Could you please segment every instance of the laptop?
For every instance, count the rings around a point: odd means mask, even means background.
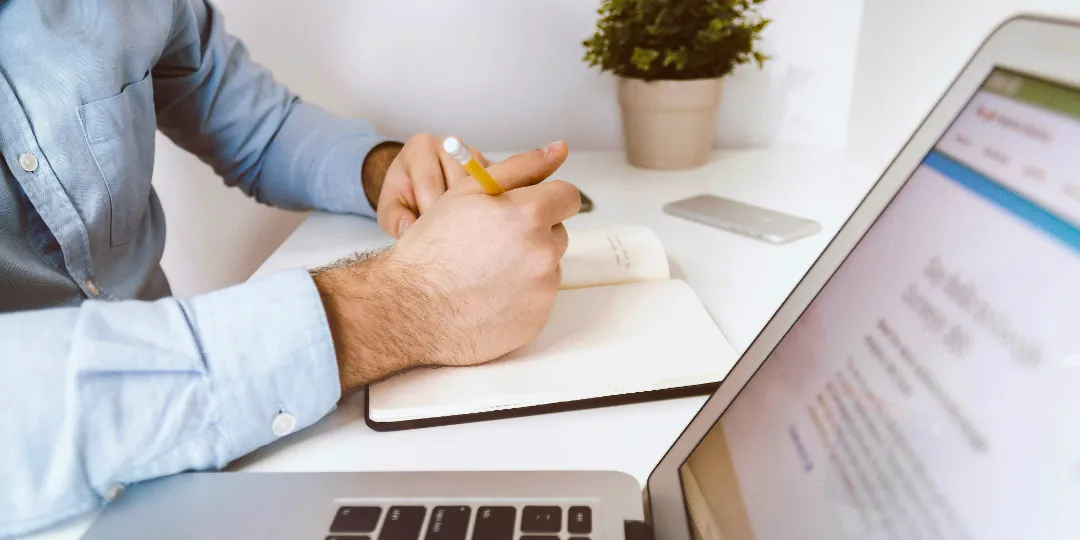
[[[83,539],[497,540],[888,539],[1080,538],[1080,24],[1021,15],[1002,24],[986,40],[789,297],[652,472],[644,488],[627,474],[603,471],[528,472],[188,473],[131,486],[89,529]]]

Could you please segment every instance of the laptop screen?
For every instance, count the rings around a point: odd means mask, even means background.
[[[1080,538],[1080,90],[1008,71],[993,72],[775,349],[679,469],[691,527],[698,539],[878,538],[889,539]]]

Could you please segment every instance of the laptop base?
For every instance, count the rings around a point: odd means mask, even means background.
[[[627,522],[644,522],[641,487],[633,477],[623,473],[595,471],[566,471],[482,472],[185,473],[134,485],[109,505],[82,540],[170,539],[233,539],[400,540],[588,540],[624,538]]]

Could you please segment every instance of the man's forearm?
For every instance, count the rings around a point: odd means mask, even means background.
[[[287,209],[375,215],[361,182],[362,164],[371,149],[386,141],[369,122],[338,116],[314,104],[303,101],[262,66],[251,59],[243,42],[227,35],[222,14],[215,6],[201,2],[178,2],[184,6],[177,11],[172,37],[154,68],[154,100],[158,108],[158,129],[179,145],[212,166],[229,186],[236,186],[261,202]]]

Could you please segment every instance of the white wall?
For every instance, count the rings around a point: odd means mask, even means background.
[[[1028,12],[1049,15],[1080,17],[1080,0],[867,0],[864,6],[859,51],[849,127],[850,151],[885,166],[917,127],[970,57],[997,25],[1018,12]]]
[[[389,135],[403,138],[420,131],[457,135],[487,151],[508,151],[536,147],[557,139],[567,139],[572,150],[618,149],[622,143],[613,79],[582,64],[581,41],[593,32],[597,0],[367,0],[312,0],[301,3],[284,0],[217,0],[229,31],[245,40],[255,57],[303,97],[340,114],[369,119]],[[845,142],[862,0],[766,0],[762,10],[776,22],[768,29],[764,47],[775,57],[761,73],[751,66],[740,70],[728,81],[717,133],[718,146],[808,145],[841,148]],[[203,292],[245,279],[297,224],[300,216],[262,207],[226,190],[207,168],[160,137],[154,181],[165,206],[169,232],[164,264],[178,295]]]

